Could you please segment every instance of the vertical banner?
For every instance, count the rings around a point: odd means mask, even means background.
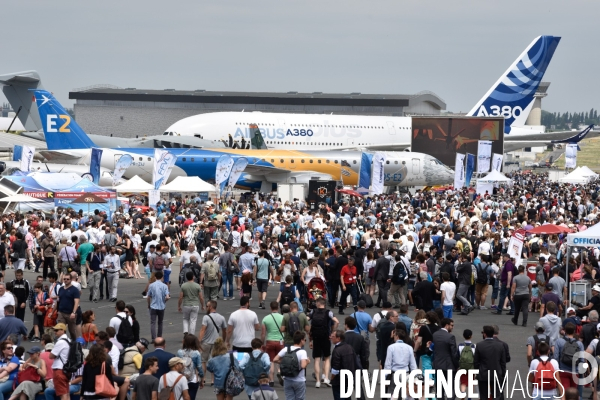
[[[236,159],[232,167],[227,184],[228,187],[233,188],[239,179],[242,173],[248,165],[248,160],[243,157]]]
[[[455,166],[454,165],[455,172],[454,185],[454,189],[459,189],[464,187],[465,181],[465,169],[464,165],[465,155],[457,153],[456,155]]]
[[[490,171],[490,167],[492,151],[492,141],[484,140],[478,140],[477,171],[479,173],[486,173]]]
[[[227,181],[231,173],[234,163],[234,161],[232,157],[228,155],[224,155],[219,158],[216,166],[215,179],[216,186],[219,191],[219,198],[224,185]]]
[[[100,172],[102,154],[103,150],[98,148],[92,148],[91,150],[90,169],[90,173],[92,177],[92,182],[97,185],[99,184],[101,170]]]
[[[159,189],[162,184],[166,182],[176,161],[176,157],[171,153],[165,150],[159,149],[155,149],[154,156],[153,181],[154,189]]]
[[[29,172],[32,164],[35,152],[35,147],[29,146],[22,146],[22,152],[20,160],[20,170],[23,171]]]
[[[13,153],[13,157],[12,161],[20,161],[22,156],[23,148],[23,146],[19,145],[15,145],[14,148]]]
[[[116,186],[118,182],[121,178],[126,170],[130,167],[133,162],[133,157],[128,154],[123,154],[115,164],[115,168],[113,172],[113,186]]]
[[[373,164],[372,185],[371,190],[373,194],[377,195],[383,193],[384,181],[385,175],[384,171],[386,159],[386,155],[382,151],[374,154],[373,160]]]
[[[465,183],[468,188],[470,185],[471,179],[475,169],[475,159],[476,159],[475,155],[471,154],[467,154],[466,170]]]
[[[516,260],[516,265],[520,265],[523,248],[523,242],[525,238],[525,233],[526,233],[524,229],[519,229],[514,232],[509,241],[507,253]]]
[[[158,190],[150,190],[148,194],[148,203],[149,207],[156,210],[158,204],[160,200],[160,191]]]
[[[372,168],[372,161],[373,155],[368,153],[363,152],[361,156],[361,161],[359,175],[359,179],[358,192],[368,192],[371,184]]]
[[[568,143],[567,145],[566,143],[565,158],[565,168],[569,168],[571,169],[576,167],[577,161],[577,153],[578,145],[576,144]]]
[[[494,170],[500,172],[501,172],[502,168],[503,155],[501,154],[494,153],[492,157],[492,170]]]

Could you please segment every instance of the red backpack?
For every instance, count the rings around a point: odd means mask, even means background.
[[[537,366],[534,378],[534,384],[537,384],[538,390],[551,390],[556,389],[557,383],[554,375],[555,371],[550,359],[545,361],[539,360],[538,366]]]

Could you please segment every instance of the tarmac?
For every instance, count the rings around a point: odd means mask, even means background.
[[[482,327],[486,325],[498,325],[500,329],[499,338],[509,344],[511,360],[506,367],[509,375],[508,386],[513,392],[506,393],[505,398],[509,399],[513,398],[517,399],[530,398],[519,389],[527,390],[526,383],[528,368],[525,345],[528,337],[534,334],[534,326],[539,318],[539,314],[530,314],[527,327],[519,326],[522,320],[519,316],[519,325],[515,326],[511,321],[512,316],[504,315],[494,315],[489,310],[474,310],[467,316],[454,313],[454,333],[458,345],[463,341],[462,335],[465,328],[474,331],[472,340],[475,344],[482,340]],[[180,290],[178,283],[179,269],[177,260],[173,265],[171,292],[171,298],[167,304],[167,311],[164,318],[163,335],[166,341],[168,351],[175,353],[181,346],[183,335],[182,314],[176,311]],[[151,340],[149,314],[147,310],[147,300],[142,298],[142,293],[147,283],[146,279],[121,279],[119,283],[118,298],[136,307],[136,315],[141,327],[140,336]],[[83,311],[93,309],[96,314],[96,324],[99,330],[105,329],[110,319],[115,313],[115,303],[109,302],[106,299],[95,304],[88,300],[89,290],[83,288],[81,306]],[[307,386],[306,399],[323,397],[327,399],[333,398],[330,388],[322,384],[321,388],[315,388],[315,381],[312,375],[314,371],[314,362],[311,357],[311,363],[307,369]],[[228,319],[231,313],[239,309],[239,293],[234,293],[235,301],[219,301],[217,311]],[[197,399],[215,399],[213,387],[208,386],[198,391]],[[251,302],[252,310],[256,312],[260,322],[270,311],[258,309],[257,293]],[[375,337],[372,333],[370,359],[371,369],[377,365]],[[267,295],[267,304],[276,298],[277,290],[276,286],[270,286]],[[37,274],[32,271],[25,270],[25,278],[34,283]],[[286,399],[282,388],[276,380],[275,388],[280,399]],[[14,279],[14,270],[5,270],[5,282]],[[25,324],[30,329],[32,325],[32,314],[27,310]],[[37,344],[25,341],[21,343],[27,350]],[[199,315],[196,331],[200,331],[203,312]],[[587,399],[592,390],[585,388],[583,397]],[[373,308],[366,310],[373,316],[380,309]],[[336,317],[343,323],[343,316],[337,314],[337,310],[333,310]],[[414,311],[411,307],[408,316],[414,318]],[[489,294],[485,306],[490,307]],[[380,398],[378,389],[374,398]],[[312,352],[308,350],[310,358]],[[260,337],[259,331],[256,337]],[[346,315],[351,313],[347,310]]]

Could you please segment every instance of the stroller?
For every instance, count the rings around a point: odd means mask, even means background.
[[[320,298],[327,300],[327,289],[323,279],[316,277],[312,278],[306,286],[307,310],[312,310],[316,308],[316,300]]]

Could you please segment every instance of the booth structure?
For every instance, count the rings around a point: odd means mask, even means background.
[[[136,175],[124,183],[117,186],[113,187],[113,189],[120,193],[146,193],[152,190],[154,190],[154,186],[141,178]]]
[[[583,282],[570,282],[568,269],[569,261],[573,247],[582,247],[586,248],[593,247],[600,247],[600,224],[597,224],[584,231],[567,234],[566,270],[567,282],[569,286],[569,301],[583,298],[587,301],[590,297],[591,289],[587,286],[580,284]]]
[[[586,184],[590,182],[594,181],[598,179],[599,175],[594,172],[586,166],[578,167],[570,173],[559,179],[559,182],[563,183],[578,184]]]
[[[162,192],[175,193],[183,193],[196,192],[200,193],[205,192],[214,193],[218,192],[215,186],[207,182],[196,176],[177,176],[174,180],[158,189]]]
[[[476,183],[476,193],[482,195],[486,193],[492,194],[494,187],[503,184],[512,185],[512,180],[501,173],[501,172],[494,170],[487,175],[478,179]]]

